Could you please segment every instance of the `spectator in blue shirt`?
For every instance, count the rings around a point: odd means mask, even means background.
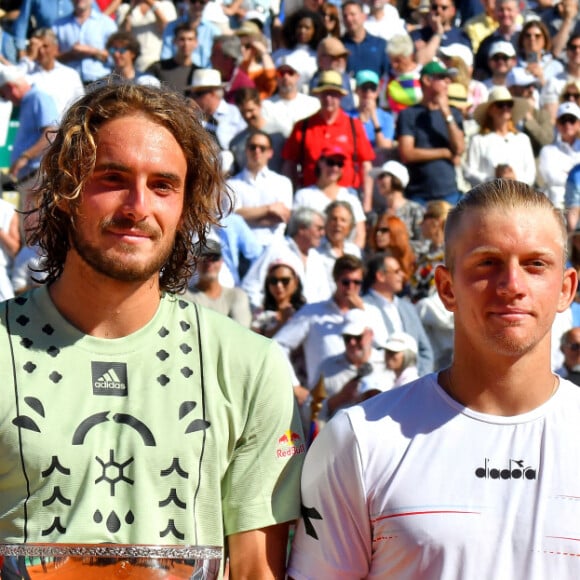
[[[574,231],[578,224],[580,215],[580,164],[576,164],[570,171],[567,178],[565,189],[565,204],[567,223],[569,231]]]
[[[211,68],[211,55],[214,38],[220,35],[220,30],[209,21],[202,20],[203,11],[208,0],[186,0],[184,3],[188,8],[184,15],[166,26],[163,35],[163,43],[161,53],[161,59],[168,59],[175,56],[176,48],[174,43],[175,29],[178,24],[189,21],[195,26],[197,35],[197,45],[192,54],[193,63],[197,66],[203,68]]]
[[[33,16],[37,28],[50,28],[57,19],[69,16],[73,13],[73,0],[22,0],[19,15],[14,24],[14,35],[19,59],[23,57],[26,53],[28,31],[31,19]]]
[[[58,40],[60,52],[58,59],[78,72],[82,80],[86,84],[102,78],[111,72],[109,54],[105,47],[109,36],[117,30],[117,26],[111,18],[101,13],[98,9],[93,7],[93,0],[73,0],[73,14],[59,19],[54,23],[53,28]]]
[[[349,53],[347,68],[348,73],[353,76],[360,70],[371,70],[381,77],[389,72],[389,61],[386,50],[386,41],[367,32],[364,26],[366,17],[360,0],[346,0],[342,6],[343,21],[346,31],[341,40]]]

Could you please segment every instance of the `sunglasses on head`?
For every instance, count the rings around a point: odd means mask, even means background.
[[[293,278],[287,277],[278,277],[272,276],[267,278],[267,281],[268,285],[276,285],[281,284],[285,287],[289,287],[288,286]]]
[[[341,168],[344,167],[344,160],[340,159],[326,158],[325,157],[324,162],[328,167],[337,167]]]

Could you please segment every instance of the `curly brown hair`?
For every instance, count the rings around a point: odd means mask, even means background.
[[[29,233],[29,243],[38,245],[45,255],[43,270],[47,275],[44,283],[53,283],[62,274],[67,254],[71,246],[70,234],[79,200],[95,166],[96,154],[95,137],[102,125],[114,119],[137,114],[143,115],[168,130],[180,145],[186,158],[187,170],[184,192],[184,208],[180,228],[176,231],[172,254],[160,271],[160,288],[165,291],[179,292],[186,288],[196,264],[197,249],[204,244],[208,227],[219,224],[228,195],[221,171],[219,152],[213,139],[201,125],[201,112],[191,107],[183,97],[168,89],[124,83],[104,83],[96,86],[68,109],[41,163],[39,182],[34,191],[37,202],[34,210],[38,215],[38,222]]]

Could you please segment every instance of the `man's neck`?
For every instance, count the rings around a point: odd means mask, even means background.
[[[216,299],[220,297],[222,292],[222,287],[217,278],[200,278],[196,286],[197,289],[205,294],[212,299]]]
[[[189,16],[189,22],[195,27],[196,27],[201,23],[201,19],[202,15],[201,14],[195,15],[193,15],[190,11]]]
[[[174,59],[177,64],[181,66],[191,66],[193,62],[190,54],[183,54],[179,52],[175,54]]]
[[[570,62],[569,61],[567,69],[567,73],[571,76],[578,78],[580,77],[580,63],[576,63]]]
[[[263,171],[267,166],[268,165],[256,166],[258,165],[254,166],[251,167],[247,165],[246,168],[249,174],[255,179],[259,173]]]
[[[39,64],[39,65],[42,69],[46,71],[50,71],[54,70],[56,61],[52,60],[54,61],[51,61],[44,66]]]
[[[116,281],[94,271],[88,267],[78,268],[73,272],[65,265],[63,273],[59,279],[49,287],[49,294],[55,306],[62,316],[83,333],[99,338],[120,338],[132,334],[147,324],[153,317],[157,311],[160,301],[159,277],[156,275],[146,282],[132,283]]]
[[[297,96],[298,92],[297,88],[293,88],[287,92],[283,93],[279,91],[279,95],[281,100],[290,101],[294,100]]]
[[[543,404],[555,393],[559,384],[558,380],[550,370],[550,357],[549,338],[531,352],[520,355],[509,356],[496,353],[478,352],[470,346],[469,341],[461,338],[461,333],[456,332],[454,361],[450,370],[440,373],[439,382],[449,395],[466,407],[479,412],[500,416],[513,416],[529,412]],[[472,372],[477,369],[476,375]]]
[[[328,124],[330,124],[334,122],[337,118],[339,114],[340,108],[335,109],[337,110],[331,111],[321,109],[320,114],[323,120]]]
[[[371,287],[371,289],[382,297],[390,302],[393,302],[395,296],[393,292],[381,286],[381,285],[376,284]]]
[[[360,43],[365,39],[366,35],[366,31],[363,25],[361,27],[348,33],[348,36],[356,43]]]
[[[83,10],[80,10],[74,14],[75,18],[79,23],[83,23],[84,22],[90,17],[91,13],[91,7],[88,8]]]

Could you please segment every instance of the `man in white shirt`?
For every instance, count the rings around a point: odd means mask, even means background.
[[[291,212],[293,191],[291,182],[288,178],[268,169],[268,161],[272,158],[273,152],[271,137],[265,131],[251,129],[245,147],[246,167],[227,182],[233,193],[233,210],[244,218],[254,233],[257,240],[264,248],[272,244],[275,238],[282,238]]]
[[[252,308],[261,307],[263,302],[264,286],[269,265],[276,260],[290,260],[296,265],[295,270],[302,281],[304,298],[310,303],[325,300],[330,297],[331,291],[327,278],[324,274],[324,261],[321,255],[316,251],[324,234],[324,216],[315,210],[308,208],[300,208],[291,215],[287,229],[287,236],[277,240],[268,247],[263,253],[252,265],[242,281],[242,288],[248,294]]]
[[[290,54],[280,58],[276,63],[277,71],[277,89],[276,94],[262,102],[263,115],[268,119],[276,119],[285,124],[285,137],[289,135],[295,123],[312,115],[320,110],[320,100],[313,96],[303,93],[299,84],[300,79],[299,66],[296,55]]]
[[[566,267],[567,237],[564,219],[544,194],[519,181],[500,179],[479,185],[462,198],[446,219],[445,264],[436,269],[437,290],[446,308],[454,313],[455,353],[450,367],[338,413],[322,430],[310,448],[302,473],[302,518],[297,527],[288,573],[295,580],[317,577],[349,579],[410,578],[414,580],[474,578],[507,578],[518,580],[577,577],[580,504],[577,500],[580,462],[576,444],[580,436],[580,392],[576,385],[552,373],[550,365],[551,330],[556,314],[567,310],[575,295],[578,278],[575,269]]]
[[[333,271],[336,289],[332,297],[327,300],[303,306],[273,337],[282,347],[287,354],[301,345],[304,350],[307,381],[307,387],[312,389],[318,380],[320,373],[320,366],[326,358],[344,352],[342,333],[345,315],[351,310],[356,308],[367,311],[375,339],[379,343],[386,341],[387,333],[380,313],[376,307],[364,303],[360,295],[363,279],[363,265],[361,260],[351,255],[344,255],[336,261]],[[383,355],[377,351],[370,359],[379,366],[383,361]]]
[[[62,64],[56,59],[59,52],[58,40],[53,30],[48,28],[43,28],[35,31],[30,41],[33,51],[33,60],[21,61],[20,67],[26,66],[25,73],[31,84],[52,97],[58,112],[58,119],[60,119],[66,108],[85,93],[84,87],[79,73],[71,67]]]
[[[377,306],[390,336],[396,332],[404,332],[410,335],[418,343],[418,356],[417,365],[420,377],[433,371],[433,351],[428,337],[414,306],[408,300],[400,298],[396,295],[402,291],[404,283],[404,274],[399,261],[389,252],[382,252],[373,256],[367,263],[367,282],[369,289],[363,299],[365,303]]]

